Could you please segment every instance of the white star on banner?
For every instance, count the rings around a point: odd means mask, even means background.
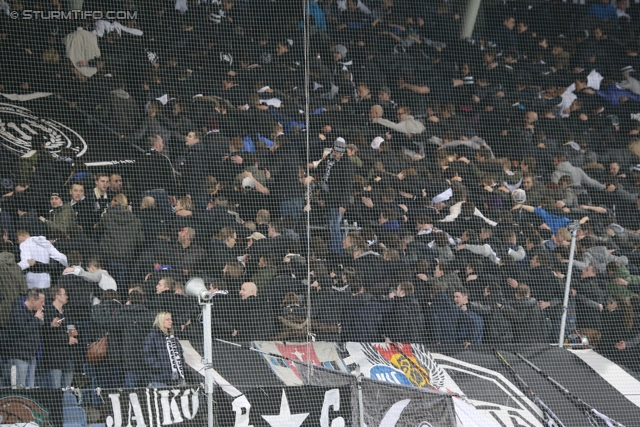
[[[268,422],[271,427],[300,427],[307,417],[308,417],[309,413],[301,414],[291,414],[291,413],[287,397],[284,389],[283,388],[280,412],[278,415],[270,415],[268,416],[262,415],[263,419]]]

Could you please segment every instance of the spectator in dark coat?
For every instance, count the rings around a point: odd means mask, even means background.
[[[144,295],[137,291],[133,291],[128,294],[128,302],[118,310],[112,318],[109,339],[111,343],[120,347],[122,356],[121,361],[121,366],[124,372],[124,388],[145,387],[148,383],[149,379],[144,352],[140,345],[152,329],[155,317],[144,305]]]
[[[71,200],[69,204],[75,212],[78,226],[83,230],[88,233],[92,232],[93,226],[95,222],[94,206],[92,206],[90,201],[85,196],[85,192],[84,185],[76,182],[72,184],[70,190]]]
[[[243,283],[239,292],[240,298],[234,322],[234,329],[232,336],[237,340],[243,341],[262,340],[268,340],[272,338],[274,334],[274,323],[273,312],[267,304],[265,300],[257,295],[257,288],[255,284],[250,282]]]
[[[72,274],[63,274],[58,280],[58,284],[65,289],[68,296],[68,302],[65,308],[67,312],[68,323],[72,323],[78,326],[88,327],[91,316],[91,307],[94,295],[99,295],[101,291],[98,283],[88,281],[78,275]],[[68,255],[68,266],[74,268],[78,267],[82,268],[82,256],[80,252],[76,251],[71,251]]]
[[[216,277],[221,277],[223,273],[223,269],[226,264],[232,262],[237,262],[237,258],[240,254],[238,248],[236,248],[237,240],[238,240],[236,230],[230,227],[224,227],[218,235],[211,239],[210,246],[208,250],[209,254],[208,270]]]
[[[342,138],[337,138],[331,153],[323,162],[324,166],[321,182],[319,184],[322,190],[321,197],[329,211],[330,251],[339,254],[343,252],[342,243],[342,233],[340,228],[342,223],[342,219],[349,203],[348,199],[351,193],[351,184],[353,179],[354,171],[353,164],[347,159],[341,160],[346,150],[346,141]]]
[[[528,286],[524,284],[518,284],[515,291],[515,301],[511,301],[504,305],[504,312],[506,317],[511,321],[514,333],[513,335],[514,343],[541,343],[545,342],[545,335],[544,316],[540,308],[536,299],[531,297],[530,291]]]
[[[110,176],[105,173],[99,173],[95,175],[95,186],[92,192],[86,196],[86,200],[91,206],[91,218],[89,227],[83,227],[86,233],[89,229],[91,233],[95,232],[95,225],[98,224],[104,212],[109,208],[111,200],[108,195],[108,191],[110,180]]]
[[[128,200],[124,194],[117,194],[113,199],[111,206],[104,214],[101,219],[98,228],[102,234],[101,245],[101,252],[103,259],[107,262],[109,270],[118,284],[123,285],[127,284],[127,274],[129,269],[129,265],[136,257],[136,251],[144,238],[140,220],[129,210]]]
[[[3,347],[5,354],[10,361],[12,365],[16,367],[16,384],[25,387],[35,387],[36,356],[41,346],[41,333],[44,316],[45,293],[38,289],[30,289],[26,295],[15,300],[13,308],[7,324],[7,328]]]
[[[233,325],[233,319],[238,300],[235,295],[231,295],[224,280],[220,279],[214,279],[210,284],[209,289],[212,295],[210,301],[212,305],[212,337],[226,340],[231,339],[234,330]]]
[[[113,320],[117,312],[122,306],[116,291],[108,290],[103,293],[100,297],[100,303],[92,307],[90,332],[89,337],[89,343],[97,341],[110,333],[113,328]],[[97,386],[103,388],[116,388],[121,386],[122,382],[122,374],[121,365],[123,356],[120,347],[117,345],[108,345],[106,355],[103,361],[98,364],[94,365],[95,369]]]
[[[185,144],[187,148],[187,152],[184,158],[178,165],[178,169],[181,174],[181,182],[185,193],[190,195],[196,210],[205,210],[208,201],[206,187],[206,177],[207,151],[204,143],[202,141],[202,132],[195,130],[189,132],[185,139]]]
[[[623,296],[618,296],[607,297],[606,307],[602,319],[602,338],[598,346],[597,351],[601,354],[617,363],[626,363],[627,352],[623,351],[626,347],[626,342],[632,338],[633,322],[633,311],[632,307]]]
[[[165,220],[162,214],[156,206],[155,198],[147,196],[142,199],[140,210],[137,215],[141,223],[142,229],[144,233],[144,243],[147,245],[151,245],[155,243],[159,235],[164,232],[166,227]]]
[[[276,310],[280,308],[282,302],[287,294],[292,293],[299,295],[306,294],[306,290],[307,288],[302,281],[296,278],[290,265],[285,265],[280,266],[276,275],[272,280],[264,296],[266,297],[267,302],[272,310]]]
[[[156,314],[160,312],[168,312],[172,313],[172,318],[175,319],[175,324],[179,326],[182,329],[189,319],[188,301],[185,296],[181,295],[175,293],[175,288],[176,282],[169,277],[160,279],[156,287],[156,294],[151,300],[149,304],[149,308],[152,313]]]
[[[462,311],[462,313],[456,325],[456,340],[464,345],[465,348],[472,344],[481,344],[482,342],[484,329],[484,321],[478,314],[468,307],[468,292],[466,288],[462,287],[459,287],[454,290],[453,297],[454,304]]]
[[[161,312],[156,315],[153,331],[147,335],[144,344],[144,356],[148,366],[151,371],[152,383],[153,387],[182,386],[186,384],[185,377],[186,364],[184,361],[184,356],[182,347],[178,339],[173,332],[172,314],[168,312]]]
[[[75,350],[79,348],[77,339],[78,331],[72,323],[66,321],[67,316],[64,307],[68,301],[68,296],[64,288],[58,286],[54,286],[49,289],[52,302],[45,312],[43,336],[43,355],[42,359],[44,368],[48,370],[50,375],[50,387],[54,389],[69,388],[72,384],[74,369]],[[67,326],[73,327],[68,329]]]
[[[383,319],[383,314],[388,305],[377,299],[370,293],[366,292],[366,285],[361,285],[358,291],[346,300],[344,304],[344,314],[343,314],[341,339],[345,342],[379,342],[384,341],[384,337],[379,332]]]
[[[572,284],[573,292],[576,292],[576,304],[577,326],[581,334],[587,336],[592,345],[597,346],[601,336],[602,320],[602,313],[606,304],[606,298],[604,290],[606,287],[606,281],[599,277],[598,271],[596,267],[592,265],[588,265],[581,273],[580,277],[576,283]]]
[[[282,221],[276,220],[271,220],[268,226],[268,239],[260,241],[258,243],[267,245],[269,253],[275,254],[277,260],[282,260],[288,252],[291,242],[289,238],[282,235],[283,229]]]
[[[389,294],[390,301],[382,325],[382,333],[386,342],[417,343],[424,343],[426,339],[424,334],[425,328],[425,323],[423,313],[417,300],[414,296],[414,288],[412,283],[408,282],[403,282],[398,285],[396,291]]]
[[[320,337],[329,337],[328,340],[333,341],[339,341],[339,335],[341,328],[340,323],[325,323],[313,318],[307,320],[307,308],[302,304],[299,296],[293,292],[286,295],[281,304],[277,318],[280,332],[272,338],[275,341],[296,341],[303,340],[309,332]]]
[[[153,135],[148,138],[148,142],[150,149],[137,168],[138,176],[137,178],[138,188],[142,192],[144,196],[151,196],[155,199],[158,209],[167,217],[170,213],[169,197],[178,195],[178,189],[173,165],[170,159],[164,152],[165,143],[160,135]]]
[[[365,245],[364,247],[357,246],[353,249],[354,265],[357,274],[361,281],[366,284],[371,293],[377,296],[383,295],[388,289],[385,283],[380,286],[377,286],[385,276],[384,277],[383,270],[384,266],[382,256]]]
[[[501,290],[499,285],[489,285],[485,288],[483,298],[476,301],[467,303],[467,307],[482,317],[484,325],[482,339],[483,343],[494,345],[511,343],[513,339],[512,327],[510,321],[506,318],[502,309],[503,307],[505,298]]]
[[[196,237],[196,231],[190,227],[183,227],[178,232],[177,244],[174,248],[173,257],[174,255],[174,264],[183,270],[184,275],[188,277],[198,273],[202,268],[202,263],[204,262],[206,253],[197,243],[193,243]]]
[[[0,329],[5,327],[10,315],[14,301],[18,296],[27,292],[27,285],[21,268],[17,265],[10,243],[0,242]]]

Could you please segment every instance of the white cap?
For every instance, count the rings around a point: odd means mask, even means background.
[[[383,142],[384,142],[384,138],[383,138],[379,136],[377,137],[375,137],[371,143],[371,148],[375,150],[378,150]]]

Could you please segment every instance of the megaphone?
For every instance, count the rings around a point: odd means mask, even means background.
[[[205,284],[202,278],[194,277],[185,284],[184,291],[187,296],[192,296],[200,298],[205,300],[209,298],[210,293]]]

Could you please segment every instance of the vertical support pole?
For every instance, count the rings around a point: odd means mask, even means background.
[[[364,406],[363,399],[362,382],[363,376],[361,373],[357,378],[358,393],[359,413],[360,427],[366,427],[364,417]]]
[[[577,233],[580,227],[579,221],[575,221],[567,225],[572,237],[571,241],[568,268],[566,277],[565,290],[563,304],[561,323],[560,332],[558,342],[559,347],[562,348],[564,344],[564,338],[566,325],[568,306],[571,284],[572,272],[574,261],[576,241]]]
[[[205,382],[207,397],[208,423],[208,427],[214,427],[213,404],[213,383],[214,385],[212,367],[212,342],[211,319],[211,302],[206,302],[203,306],[203,330],[205,377]]]
[[[461,36],[464,39],[471,38],[475,25],[477,17],[481,3],[481,0],[469,0],[465,13],[462,31]]]

